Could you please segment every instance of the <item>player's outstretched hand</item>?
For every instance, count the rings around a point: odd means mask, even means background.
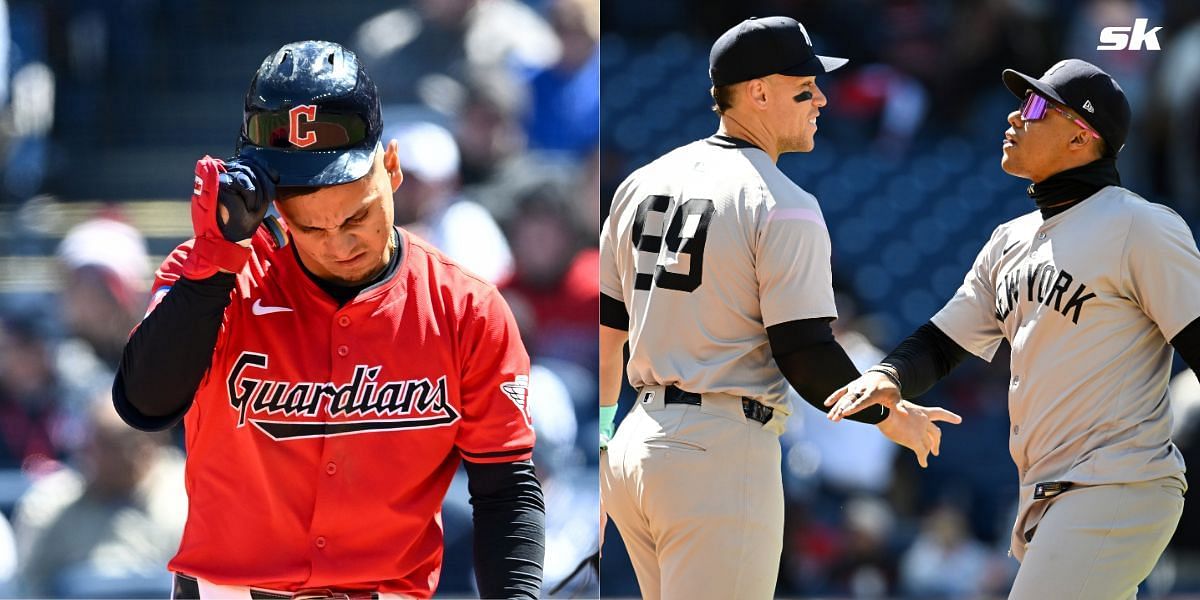
[[[935,422],[939,421],[954,424],[961,424],[961,416],[939,407],[927,407],[900,400],[890,410],[889,416],[877,426],[883,434],[894,442],[910,449],[916,454],[918,462],[922,468],[928,467],[928,454],[938,456],[940,452],[941,431]]]
[[[854,414],[870,406],[878,404],[893,409],[901,399],[900,391],[896,384],[884,374],[873,371],[869,371],[832,393],[824,402],[824,406],[832,407],[827,414],[827,418],[836,422],[849,415]]]
[[[275,196],[274,184],[265,171],[250,161],[237,158],[224,162],[224,171],[218,177],[219,186],[218,201],[220,208],[218,223],[222,236],[227,240],[233,242],[241,242],[250,238],[263,220],[269,207]]]

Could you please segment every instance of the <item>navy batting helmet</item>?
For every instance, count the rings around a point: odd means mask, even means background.
[[[280,186],[329,186],[357,180],[369,171],[380,139],[382,127],[377,90],[354,53],[335,43],[320,41],[302,41],[285,45],[262,62],[246,94],[243,123],[236,151],[237,157],[249,159],[266,169]]]

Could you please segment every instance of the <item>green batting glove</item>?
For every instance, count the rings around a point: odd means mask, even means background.
[[[608,443],[613,438],[615,426],[614,421],[618,406],[616,404],[611,406],[600,406],[599,412],[600,416],[599,430],[600,436],[600,450],[606,450]]]

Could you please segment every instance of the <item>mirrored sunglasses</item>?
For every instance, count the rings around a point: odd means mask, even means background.
[[[1101,139],[1099,134],[1095,131],[1082,120],[1073,116],[1047,99],[1032,91],[1028,91],[1020,112],[1023,121],[1034,121],[1043,119],[1048,109],[1052,109],[1073,122],[1086,131],[1095,139]]]

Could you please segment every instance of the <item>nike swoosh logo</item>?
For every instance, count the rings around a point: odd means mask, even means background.
[[[1002,252],[1002,256],[1007,254],[1011,249],[1020,243],[1021,242],[1014,242],[1014,243],[1005,248]]]
[[[286,307],[266,306],[262,306],[261,299],[256,299],[256,300],[252,307],[252,313],[257,316],[281,312],[291,312],[293,309]]]

